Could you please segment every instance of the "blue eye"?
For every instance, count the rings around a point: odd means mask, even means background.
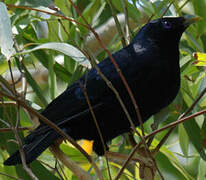
[[[167,21],[163,21],[162,24],[163,22],[163,27],[166,29],[168,29],[172,28],[172,24],[171,23]]]

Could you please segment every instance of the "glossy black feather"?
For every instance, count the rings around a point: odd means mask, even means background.
[[[177,95],[180,85],[179,50],[178,44],[182,34],[188,25],[185,18],[180,17],[178,18],[166,18],[155,20],[149,23],[142,28],[131,44],[112,55],[113,56],[126,79],[132,91],[140,109],[141,114],[143,121],[147,120],[150,116],[158,112],[164,107],[170,104]],[[99,156],[104,154],[103,146],[100,139],[93,119],[89,110],[87,102],[80,86],[79,80],[70,87],[65,90],[62,94],[49,104],[47,108],[41,113],[50,120],[56,123],[75,140],[82,139],[94,140],[94,150]],[[113,138],[123,133],[130,131],[130,124],[115,95],[107,85],[103,79],[98,74],[95,68],[89,71],[87,75],[83,76],[80,80],[81,84],[86,84],[86,89],[105,142],[107,142]],[[55,132],[44,125],[40,125],[36,130],[26,137],[24,147],[27,163],[31,162],[59,137]],[[130,114],[135,125],[139,124],[133,105],[125,87],[110,59],[106,58],[105,60],[98,64],[98,67],[104,75],[108,78],[119,93]],[[13,165],[21,163],[19,153],[16,153],[3,163],[9,165]]]

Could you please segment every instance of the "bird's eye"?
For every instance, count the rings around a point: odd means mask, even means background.
[[[168,29],[172,28],[172,24],[171,23],[167,21],[163,21],[162,24],[163,22],[163,27],[166,29]]]

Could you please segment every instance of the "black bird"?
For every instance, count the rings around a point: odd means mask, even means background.
[[[179,42],[182,34],[189,25],[194,22],[198,18],[172,17],[167,17],[154,20],[144,26],[135,37],[131,44],[124,48],[113,54],[113,56],[126,79],[138,104],[143,122],[151,116],[170,104],[176,96],[180,87],[179,47]],[[83,139],[94,140],[93,149],[99,155],[104,155],[104,150],[103,145],[87,103],[84,93],[80,84],[84,85],[86,82],[86,90],[103,137],[105,144],[112,139],[121,134],[131,130],[130,124],[118,100],[113,92],[98,73],[96,69],[92,68],[89,72],[65,90],[63,93],[50,103],[41,114],[58,125],[66,133],[75,140]],[[40,154],[56,140],[62,136],[42,123],[41,125],[25,138],[25,143],[23,147],[27,164],[36,159]],[[135,125],[138,126],[139,122],[132,103],[127,91],[123,83],[110,59],[107,58],[97,65],[103,74],[108,78],[119,93]],[[18,151],[4,162],[4,165],[12,165],[21,164],[21,159]]]

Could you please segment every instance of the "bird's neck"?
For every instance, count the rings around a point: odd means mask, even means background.
[[[147,50],[156,55],[158,55],[157,54],[161,56],[161,59],[171,61],[172,61],[173,65],[175,60],[177,65],[178,62],[179,64],[179,41],[176,42],[176,40],[171,41],[155,40],[151,38],[139,38],[141,39],[136,38],[135,41],[137,42],[133,42],[133,47],[136,53],[138,52],[140,55],[140,53],[144,53],[145,50]],[[173,57],[177,57],[177,59],[170,60],[170,58],[175,58]]]

